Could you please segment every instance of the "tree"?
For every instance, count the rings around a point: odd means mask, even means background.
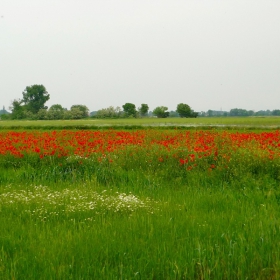
[[[64,115],[64,119],[68,119],[67,120],[73,119],[73,118],[72,114],[70,110],[65,110]]]
[[[247,115],[249,116],[253,116],[254,115],[254,111],[253,110],[249,110],[248,112],[247,110]]]
[[[99,110],[97,112],[95,116],[97,118],[119,118],[121,115],[121,108],[119,107],[113,108],[115,107],[111,106],[110,107]]]
[[[84,117],[83,113],[79,108],[75,107],[73,108],[71,108],[70,113],[70,119],[82,119]]]
[[[49,119],[49,117],[47,109],[40,109],[37,114],[37,118],[40,120],[45,120]]]
[[[141,115],[142,116],[146,116],[148,112],[149,108],[150,107],[146,104],[141,104],[141,108],[140,106],[139,111]]]
[[[131,116],[136,117],[137,112],[136,110],[136,106],[134,104],[130,103],[126,103],[122,106],[126,116],[129,117]]]
[[[21,100],[26,110],[34,114],[37,114],[40,109],[47,109],[46,105],[45,104],[50,98],[50,96],[43,85],[33,85],[31,86],[27,86],[23,93],[23,99]]]
[[[273,110],[272,113],[273,116],[280,116],[280,110],[276,109],[277,110]]]
[[[189,105],[182,103],[181,103],[177,105],[177,110],[176,110],[180,116],[180,117],[184,118],[182,117],[191,117],[192,115],[192,111]]]
[[[57,119],[62,119],[64,118],[64,114],[65,110],[60,104],[55,104],[51,106],[48,111],[48,118],[50,119],[54,119],[59,120]]]
[[[192,110],[191,118],[197,118],[199,114],[198,112],[195,112]]]
[[[11,112],[12,110],[11,117],[13,119],[23,119],[25,115],[24,108],[22,105],[22,101],[20,99],[18,99],[13,100],[11,105],[10,108]]]
[[[257,116],[268,116],[272,115],[272,112],[269,110],[264,111],[266,110],[261,110],[259,111],[258,111],[254,114]]]
[[[88,110],[87,106],[83,105],[75,105],[71,106],[71,107],[70,111],[73,112],[73,116],[75,116],[72,118],[76,119],[85,118],[89,116],[89,108]],[[80,113],[78,112],[79,110],[80,112]]]
[[[159,118],[165,118],[169,116],[169,112],[165,112],[168,110],[168,107],[162,106],[158,106],[160,107],[157,107],[153,110],[153,114]]]
[[[247,116],[249,115],[248,111],[244,109],[234,108],[235,109],[231,109],[229,113],[231,117],[232,116]]]
[[[170,111],[169,113],[169,117],[175,118],[180,116],[179,115],[177,111]]]

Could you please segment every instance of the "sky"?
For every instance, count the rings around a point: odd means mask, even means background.
[[[94,111],[111,106],[121,106],[128,102],[136,104],[137,109],[143,103],[148,104],[151,111],[158,106],[166,106],[170,110],[175,110],[178,103],[187,103],[194,111],[221,110],[226,111],[236,107],[254,111],[280,109],[280,0],[275,0],[127,0],[0,0],[0,109],[4,106],[8,109],[13,99],[20,99],[25,88],[35,84],[43,84],[51,96],[46,105],[60,104],[69,109],[72,105],[81,104]]]

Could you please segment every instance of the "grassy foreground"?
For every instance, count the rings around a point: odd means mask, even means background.
[[[6,279],[280,279],[280,258],[279,202],[273,190],[262,191],[258,190],[246,190],[240,191],[218,188],[202,188],[198,183],[177,189],[173,187],[137,195],[107,190],[93,183],[58,186],[17,186],[11,185],[1,190],[1,225],[0,279]]]
[[[94,153],[87,157],[88,150],[81,150],[81,146],[92,148],[92,139],[86,143],[91,134],[86,132],[65,134],[49,133],[30,134],[22,133],[3,134],[0,161],[0,279],[280,279],[280,193],[279,186],[280,178],[279,133],[251,134],[204,132],[186,134],[169,131],[143,132],[95,134],[100,136],[94,147]],[[42,146],[49,139],[60,139],[50,144],[58,150],[52,155],[47,154],[50,145]],[[5,151],[14,151],[11,146],[21,151],[22,155],[17,156]],[[69,134],[73,144],[69,149],[69,155],[61,148],[70,145]],[[103,143],[99,142],[103,139],[108,139]]]
[[[64,128],[73,129],[96,129],[110,127],[115,127],[128,128],[130,127],[138,129],[142,127],[175,127],[173,126],[182,127],[220,127],[254,129],[280,129],[280,117],[213,117],[211,118],[168,118],[164,119],[158,118],[123,119],[98,119],[76,120],[56,120],[52,121],[48,120],[40,121],[25,121],[27,120],[19,121],[0,121],[0,129],[66,129]]]

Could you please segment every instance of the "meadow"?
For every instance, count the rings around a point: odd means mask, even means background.
[[[116,128],[126,128],[124,129],[135,128],[164,127],[195,128],[199,127],[205,129],[214,127],[215,128],[224,128],[255,129],[280,129],[280,117],[274,116],[276,117],[216,117],[206,118],[208,117],[200,118],[167,118],[163,119],[159,118],[142,118],[134,119],[136,118],[126,119],[96,119],[74,120],[39,120],[35,121],[17,120],[0,121],[0,129],[97,129],[109,127]]]
[[[277,124],[277,117],[274,122],[265,120],[254,130],[242,131],[217,129],[181,129],[160,127],[151,129],[89,129],[85,130],[63,129],[64,124],[58,129],[47,130],[43,127],[34,129],[3,129],[0,134],[0,279],[280,279],[280,188],[280,132],[268,126]],[[239,124],[252,125],[247,122],[239,120]],[[22,127],[31,125],[23,122]]]

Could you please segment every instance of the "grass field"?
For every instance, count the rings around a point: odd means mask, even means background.
[[[202,130],[151,129],[139,130],[25,130],[11,131],[5,128],[0,134],[0,279],[280,279],[280,132],[276,130],[261,132],[258,127],[257,132],[244,131]],[[277,118],[268,124],[269,119],[262,120],[261,125],[276,125]]]
[[[232,127],[259,129],[280,129],[280,117],[214,117],[212,118],[169,118],[163,119],[153,118],[131,119],[113,119],[109,120],[105,119],[72,120],[42,121],[0,121],[0,129],[16,128],[35,129],[41,129],[45,128],[50,129],[73,128],[87,128],[122,127],[129,126],[133,127],[137,126],[152,127],[158,126],[163,127],[170,126],[203,127]]]

